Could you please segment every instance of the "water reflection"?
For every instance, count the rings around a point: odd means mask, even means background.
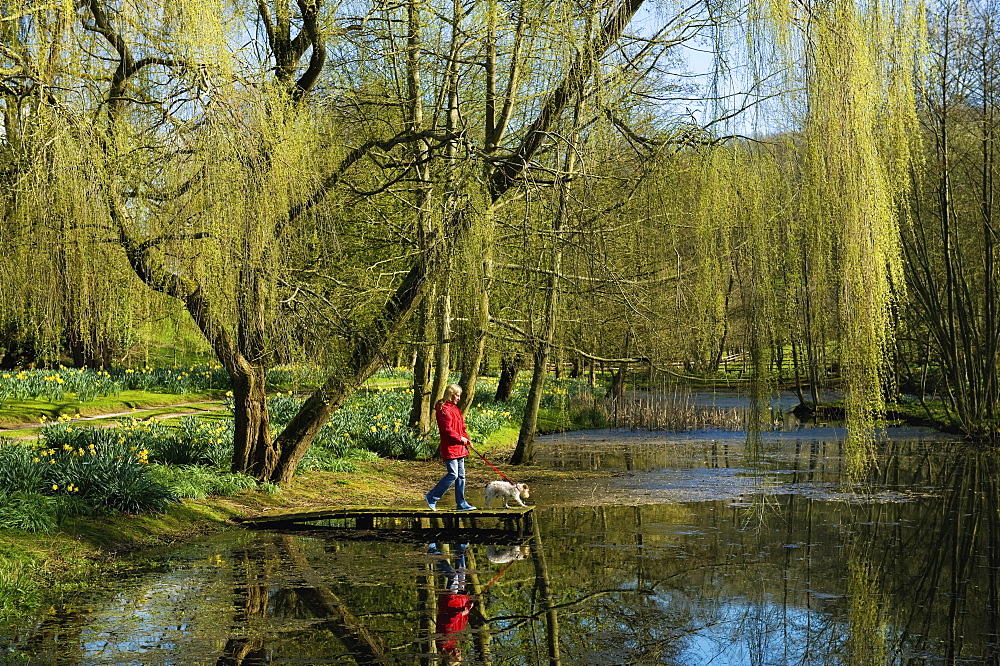
[[[454,562],[438,548],[436,543],[431,543],[428,547],[428,552],[438,556],[437,567],[444,578],[444,586],[437,592],[437,608],[435,624],[436,637],[435,646],[440,653],[444,655],[444,664],[456,664],[462,662],[462,653],[459,640],[467,625],[475,602],[466,587],[468,574],[466,567],[466,551],[469,545],[463,542],[454,549]]]
[[[656,439],[628,438],[631,454],[608,452],[604,460],[631,461],[622,476],[595,490],[585,484],[539,487],[534,534],[525,541],[482,541],[473,533],[428,541],[415,532],[394,542],[356,541],[339,532],[226,534],[156,556],[160,569],[119,585],[114,592],[41,619],[26,633],[9,637],[31,664],[481,664],[494,666],[549,664],[998,664],[1000,623],[1000,466],[996,455],[930,440],[889,441],[864,487],[847,493],[835,478],[842,463],[835,440],[771,441],[759,468],[750,466],[737,441],[673,441],[674,466],[667,465]],[[544,448],[556,459],[590,462],[585,445],[563,437]],[[655,501],[630,502],[628,495],[647,491]],[[661,501],[673,492],[691,501]]]

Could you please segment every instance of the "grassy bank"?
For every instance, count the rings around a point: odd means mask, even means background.
[[[32,534],[11,530],[0,530],[0,616],[9,623],[35,616],[47,607],[65,604],[83,588],[111,580],[136,564],[128,557],[146,548],[167,545],[222,530],[241,529],[233,521],[234,517],[256,515],[272,511],[360,505],[383,506],[393,505],[422,506],[422,496],[442,474],[440,461],[382,459],[357,463],[353,472],[311,471],[298,474],[290,485],[278,492],[244,491],[234,496],[184,500],[164,513],[138,516],[119,515],[97,519],[71,518],[56,531],[48,534]],[[479,449],[496,464],[501,464],[515,447],[518,431],[516,425],[508,425],[495,432]],[[547,478],[583,477],[591,474],[554,471],[530,467],[518,470],[517,479],[531,483]],[[468,470],[470,488],[479,488],[497,475],[482,462],[470,459]]]
[[[378,374],[324,425],[290,485],[281,489],[227,472],[232,453],[232,426],[224,400],[213,400],[200,414],[160,419],[185,413],[177,405],[194,401],[191,389],[214,390],[217,369],[212,367],[110,372],[69,370],[21,372],[0,377],[8,423],[40,412],[52,420],[25,439],[0,444],[7,454],[0,463],[0,526],[0,583],[0,617],[7,621],[36,616],[39,608],[69,600],[82,587],[115,578],[120,569],[135,566],[133,554],[146,548],[167,545],[201,535],[239,527],[232,518],[278,511],[361,505],[423,507],[423,494],[441,477],[441,463],[431,458],[437,444],[415,436],[405,425],[409,407],[408,376],[396,370]],[[487,378],[480,385],[481,398],[467,416],[468,429],[479,450],[501,465],[515,448],[527,381],[518,382],[509,403],[492,403],[495,381]],[[599,426],[588,386],[579,380],[552,380],[544,395],[538,430],[543,433]],[[281,389],[268,400],[273,430],[278,431],[298,409],[303,390],[312,378],[307,367],[270,372],[268,385]],[[469,488],[480,488],[497,474],[473,455],[468,464]],[[531,468],[516,470],[516,479],[530,483],[548,477],[591,476]],[[99,419],[98,415],[140,406],[159,409],[118,419]],[[118,491],[125,486],[138,489],[125,497]],[[78,414],[92,418],[77,423]]]

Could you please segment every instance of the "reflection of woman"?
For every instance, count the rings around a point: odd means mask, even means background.
[[[446,387],[443,398],[436,406],[436,415],[440,436],[439,452],[446,468],[446,472],[433,489],[424,496],[429,509],[436,510],[436,504],[454,483],[455,489],[457,511],[472,510],[476,508],[468,503],[465,498],[466,477],[465,472],[465,459],[469,454],[468,446],[470,442],[467,434],[463,416],[457,405],[462,395],[462,388],[455,383]]]
[[[461,651],[457,635],[466,628],[475,601],[465,593],[466,574],[465,563],[465,552],[468,544],[463,544],[458,547],[455,568],[443,557],[438,563],[438,568],[446,577],[446,586],[439,594],[438,599],[435,631],[438,635],[437,644],[439,651],[448,658],[447,663],[460,663],[462,659]],[[436,554],[440,554],[435,544],[430,544],[428,551]]]
[[[440,635],[437,641],[439,652],[454,660],[461,660],[462,654],[456,635],[465,629],[474,603],[470,596],[463,593],[442,592],[438,598],[438,606],[436,626],[436,632]]]

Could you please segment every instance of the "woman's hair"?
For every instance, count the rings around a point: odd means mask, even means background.
[[[462,390],[463,390],[461,386],[457,384],[452,384],[447,386],[444,390],[442,399],[435,403],[436,408],[440,406],[451,399],[456,393],[461,394]]]

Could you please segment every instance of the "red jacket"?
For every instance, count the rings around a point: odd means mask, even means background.
[[[438,611],[436,625],[436,631],[439,635],[438,642],[439,649],[448,654],[456,654],[458,650],[458,641],[455,634],[462,631],[466,628],[474,601],[466,594],[440,594],[438,600]]]
[[[440,435],[439,451],[442,459],[447,460],[466,457],[470,454],[466,444],[462,440],[463,436],[468,439],[463,416],[457,405],[451,402],[445,402],[436,408],[436,418]]]

